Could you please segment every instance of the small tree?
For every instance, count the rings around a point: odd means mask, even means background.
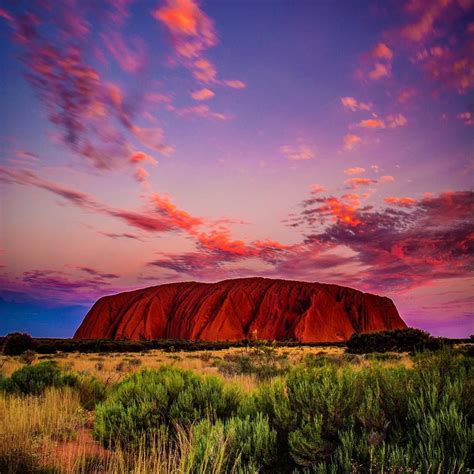
[[[29,335],[25,333],[12,333],[7,335],[3,348],[3,353],[6,355],[15,356],[20,355],[26,351],[33,349],[35,344],[33,338]]]

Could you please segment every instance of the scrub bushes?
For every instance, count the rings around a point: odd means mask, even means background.
[[[40,395],[48,387],[53,387],[74,386],[78,385],[79,380],[77,376],[69,373],[63,373],[57,364],[53,360],[23,367],[15,371],[3,384],[4,389],[8,392],[13,393],[19,393],[31,395]]]
[[[112,392],[105,402],[97,406],[96,413],[95,436],[105,444],[110,442],[122,444],[137,443],[143,435],[150,436],[157,432],[177,424],[187,425],[208,417],[212,419],[226,419],[236,412],[241,396],[239,391],[234,387],[225,385],[218,377],[203,377],[189,371],[168,367],[162,367],[157,370],[145,370],[135,374],[115,386]]]
[[[417,357],[414,370],[402,367],[385,368],[377,366],[355,370],[348,365],[338,368],[330,363],[317,368],[299,367],[290,372],[285,379],[279,379],[259,387],[241,404],[240,415],[253,417],[262,414],[268,418],[271,428],[276,431],[279,459],[285,459],[295,467],[309,468],[314,472],[349,472],[360,469],[375,472],[463,472],[472,467],[473,429],[472,403],[473,395],[473,361],[450,352],[428,353]]]

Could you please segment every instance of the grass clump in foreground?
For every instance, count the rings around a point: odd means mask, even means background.
[[[278,377],[267,378],[248,394],[216,377],[198,375],[191,371],[165,366],[157,370],[144,369],[107,388],[95,409],[94,434],[98,451],[85,451],[68,463],[52,463],[58,472],[213,473],[295,472],[320,473],[410,472],[429,473],[461,473],[473,468],[474,372],[473,357],[454,350],[427,352],[412,356],[410,368],[396,361],[384,366],[384,360],[348,357],[341,357],[338,363],[329,358],[306,357],[296,366],[280,372]],[[74,424],[83,424],[88,415],[81,400],[80,384],[66,387],[53,384],[36,397],[9,390],[0,395],[0,417],[10,420],[0,431],[0,472],[40,472],[42,450],[37,447],[56,436],[51,433],[55,430],[65,439],[74,436]],[[47,409],[55,412],[56,422],[39,417],[32,430],[18,420],[29,417],[13,413],[27,413],[29,409],[42,413]],[[65,392],[70,401],[65,406],[57,400],[57,406],[51,404],[51,397],[64,397]],[[83,381],[84,374],[63,373]],[[10,378],[1,383],[8,387]]]

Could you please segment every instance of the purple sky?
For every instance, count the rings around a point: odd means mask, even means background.
[[[116,1],[2,1],[0,12],[1,165],[0,266],[0,333],[25,329],[37,335],[71,335],[86,308],[103,294],[179,280],[211,281],[253,275],[335,283],[392,297],[407,323],[439,335],[462,337],[474,332],[472,273],[473,263],[473,170],[474,4],[473,0],[345,1]]]

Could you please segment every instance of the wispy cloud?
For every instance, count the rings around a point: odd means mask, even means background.
[[[315,158],[316,154],[313,148],[306,144],[301,143],[293,146],[291,145],[284,145],[280,147],[280,151],[287,159],[295,161],[308,160]]]
[[[365,168],[359,167],[350,167],[352,168],[345,169],[344,172],[347,175],[351,175],[360,174],[365,172]]]
[[[372,104],[358,101],[354,97],[348,96],[344,96],[346,97],[341,97],[341,102],[343,106],[349,109],[354,112],[355,111],[362,110],[367,111],[371,110],[372,106]]]

